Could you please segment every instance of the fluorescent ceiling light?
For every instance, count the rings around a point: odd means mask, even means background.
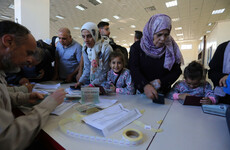
[[[116,36],[112,36],[113,39],[118,37]]]
[[[129,35],[134,36],[133,32],[132,34]]]
[[[198,40],[203,40],[203,37],[204,36],[200,37],[200,39]]]
[[[101,0],[96,0],[97,2],[101,4],[102,3]]]
[[[56,18],[63,19],[64,19],[64,17],[59,15],[57,15]]]
[[[173,22],[178,21],[179,21],[179,18],[173,18],[172,21],[175,21]]]
[[[81,4],[79,5],[77,5],[76,8],[82,11],[86,10],[87,8],[87,7]]]
[[[11,17],[7,16],[1,15],[2,18],[7,19],[11,19]]]
[[[212,31],[206,31],[206,33],[210,33]]]
[[[183,36],[183,32],[182,34],[175,34],[178,36]]]
[[[176,28],[174,29],[176,30],[182,30],[182,27],[178,27]]]
[[[123,46],[128,46],[128,44],[124,43]]]
[[[175,6],[177,6],[177,0],[175,0],[173,1],[167,2],[165,3],[167,8]]]
[[[185,40],[183,38],[179,38],[180,41]]]
[[[107,18],[103,18],[103,19],[100,20],[106,22],[107,22],[111,21]]]
[[[212,24],[213,23],[209,23],[208,26],[211,26]]]
[[[10,4],[8,8],[14,9],[14,5],[12,4]]]
[[[78,30],[81,28],[79,27],[75,27],[72,29]]]
[[[124,42],[126,42],[126,40],[121,40]]]
[[[120,19],[120,17],[116,15],[112,17],[116,18],[114,19]]]
[[[216,10],[215,9],[212,13],[212,15],[216,14],[220,14],[224,12],[225,10],[225,8],[222,9]]]
[[[192,44],[182,44],[181,46],[181,50],[192,49]]]
[[[136,28],[136,26],[134,25],[129,26],[132,28]]]

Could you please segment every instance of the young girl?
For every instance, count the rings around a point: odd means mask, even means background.
[[[131,75],[129,70],[125,68],[124,69],[125,60],[123,54],[120,52],[115,51],[110,54],[110,65],[111,69],[110,70],[107,74],[107,81],[103,83],[103,87],[106,89],[110,89],[113,93],[114,92],[122,94],[129,94],[127,95],[135,94],[135,91],[134,84],[132,81]]]
[[[204,71],[203,66],[199,63],[195,61],[193,61],[185,68],[184,73],[184,79],[186,80],[178,81],[173,87],[173,88],[170,93],[169,96],[170,99],[176,99],[174,100],[180,99],[185,100],[186,96],[192,96],[203,97],[200,101],[200,103],[205,104],[213,104],[217,103],[217,100],[215,96],[211,86],[208,82],[204,80]]]

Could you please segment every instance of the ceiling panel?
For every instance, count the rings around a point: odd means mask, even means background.
[[[103,3],[96,6],[92,4],[87,0],[50,0],[50,37],[56,35],[59,28],[64,27],[68,27],[71,31],[73,38],[81,43],[82,41],[80,34],[80,30],[72,29],[75,27],[80,27],[86,22],[91,21],[97,23],[103,18],[108,18],[110,22],[111,37],[116,36],[114,39],[117,43],[121,45],[125,44],[129,45],[133,43],[133,36],[129,34],[133,34],[135,30],[143,30],[144,26],[150,17],[154,14],[160,13],[164,13],[168,15],[172,18],[180,18],[180,20],[176,22],[172,22],[173,27],[171,33],[175,40],[179,40],[181,37],[185,40],[199,40],[200,37],[205,34],[207,30],[212,30],[215,23],[222,20],[230,19],[230,0],[177,0],[178,6],[167,8],[165,3],[171,0],[101,0]],[[12,0],[0,0],[0,20],[4,20],[1,15],[9,16],[10,20],[14,20],[14,10],[7,7],[15,2]],[[224,14],[213,15],[211,14],[214,9],[221,9],[225,8]],[[81,11],[75,8],[75,6],[81,4],[82,4],[88,8],[84,11]],[[56,18],[55,15],[61,15],[66,18],[62,20]],[[117,20],[112,16],[117,15],[122,19]],[[175,31],[175,27],[182,27],[182,30]],[[146,8],[154,6],[155,10],[148,9]],[[175,35],[183,32],[183,36],[177,36]],[[131,28],[130,25],[135,25],[137,28]],[[212,26],[208,26],[209,22],[213,23]]]

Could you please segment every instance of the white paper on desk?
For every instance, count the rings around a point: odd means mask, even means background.
[[[101,99],[100,97],[99,102],[100,103],[94,104],[98,107],[104,109],[109,107],[116,103],[118,101],[115,99]]]
[[[72,107],[72,106],[76,104],[77,103],[69,102],[63,102],[63,103],[56,107],[56,109],[50,114],[61,115],[66,111]]]
[[[37,83],[36,85],[35,83],[34,89],[58,89],[60,87],[60,83],[56,84],[41,84]]]
[[[33,88],[32,92],[37,92],[42,94],[46,94],[49,95],[49,92],[44,90],[34,89]]]
[[[65,90],[69,95],[75,97],[73,96],[80,97],[81,97],[81,91],[79,90],[73,90],[69,88],[65,89]]]
[[[126,109],[121,105],[123,104],[118,104],[113,106],[85,117],[83,119],[86,123],[98,129],[102,130],[104,136],[107,136],[112,134],[118,131],[135,120],[141,116],[141,114],[137,109],[131,110]]]

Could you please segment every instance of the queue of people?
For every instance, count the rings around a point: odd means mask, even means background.
[[[21,25],[10,21],[0,21],[0,59],[0,144],[3,149],[24,149],[29,145],[47,120],[50,113],[60,104],[64,101],[65,93],[63,89],[59,89],[45,99],[43,94],[35,93],[31,93],[32,89],[31,85],[26,84],[32,81],[29,76],[22,87],[14,88],[7,87],[6,77],[5,73],[10,73],[18,71],[27,67],[35,73],[37,78],[39,73],[42,77],[50,75],[47,80],[51,80],[51,73],[53,80],[63,80],[66,82],[76,82],[75,87],[79,87],[83,85],[87,85],[91,87],[101,86],[116,93],[132,95],[138,93],[143,93],[150,99],[158,99],[158,93],[162,93],[166,95],[171,99],[184,99],[189,95],[204,97],[199,102],[203,104],[215,104],[219,102],[230,103],[230,79],[229,75],[230,71],[230,42],[223,43],[217,49],[214,56],[209,65],[210,67],[208,74],[216,89],[225,93],[225,95],[216,95],[211,86],[205,79],[204,69],[202,65],[195,61],[191,62],[184,70],[184,80],[174,83],[182,73],[181,66],[183,63],[183,57],[177,44],[170,34],[172,27],[171,18],[164,14],[157,14],[152,16],[146,24],[143,30],[143,35],[140,31],[136,31],[135,42],[130,49],[130,56],[128,60],[123,48],[118,46],[115,48],[109,37],[110,32],[108,23],[100,23],[97,25],[92,22],[86,22],[81,28],[81,35],[84,42],[82,46],[72,38],[69,28],[61,28],[58,32],[58,42],[52,42],[51,50],[46,50],[38,49],[39,46],[28,29]],[[28,103],[33,103],[40,99],[44,99],[41,103],[34,106],[30,113],[19,118],[14,118],[12,112],[12,106],[16,106]],[[55,65],[53,74],[43,68],[47,63],[49,64],[55,59]]]

